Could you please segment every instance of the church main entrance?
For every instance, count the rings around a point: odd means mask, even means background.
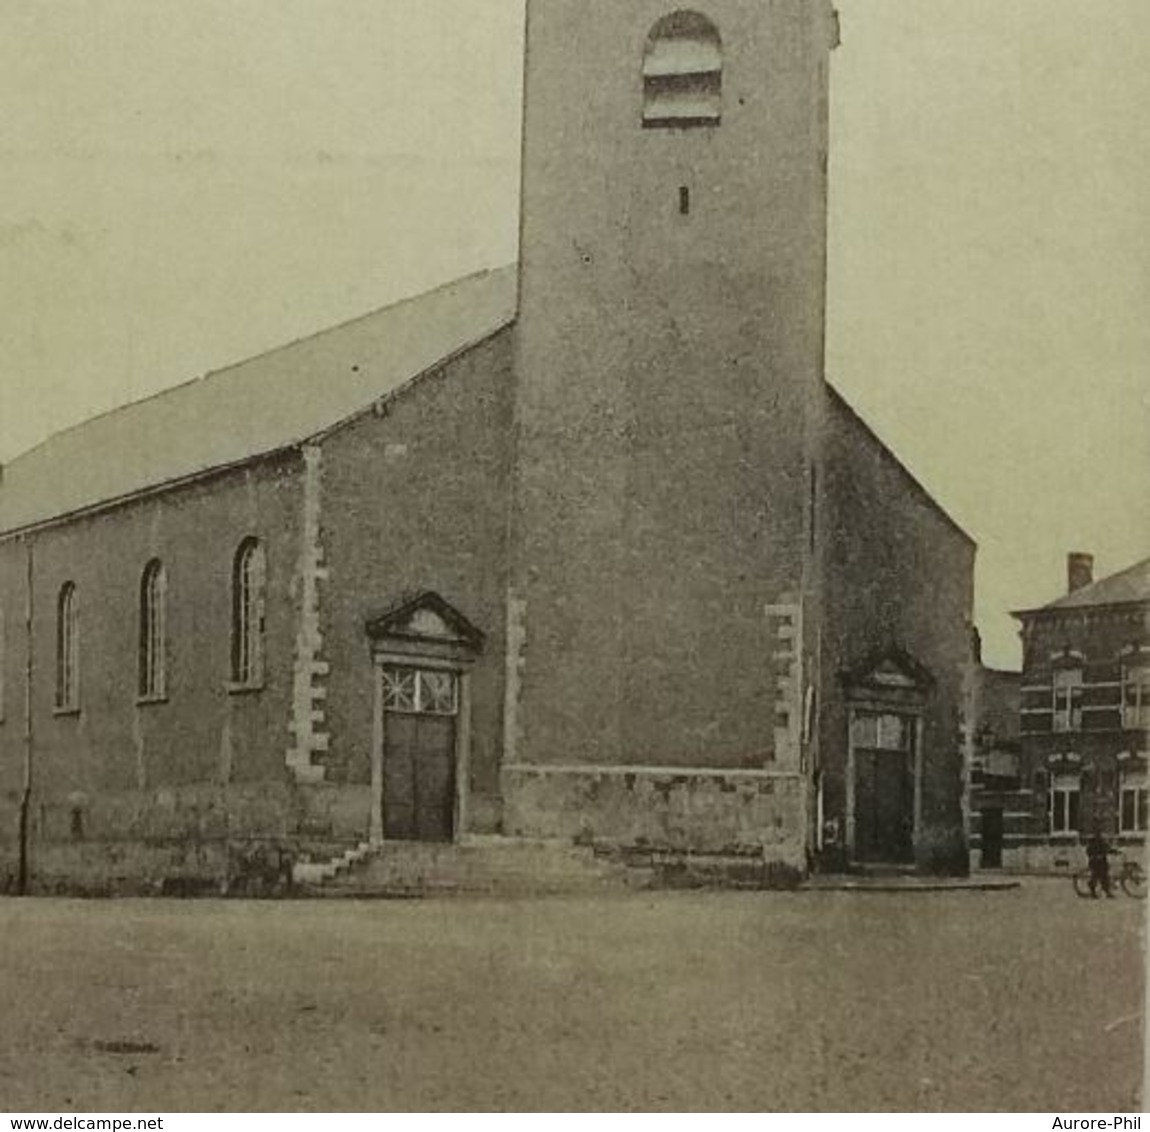
[[[482,650],[483,634],[437,593],[424,591],[402,600],[390,610],[369,620],[365,628],[373,655],[375,679],[371,764],[370,840],[376,845],[391,840],[449,843],[467,833],[470,730],[470,671]]]
[[[388,664],[381,669],[384,716],[383,743],[383,830],[386,839],[434,842],[452,841],[454,834],[456,794],[456,724],[458,709],[458,682],[455,672]]]

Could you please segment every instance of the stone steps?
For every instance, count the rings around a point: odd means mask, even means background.
[[[599,858],[591,849],[560,842],[546,842],[500,838],[482,838],[457,844],[391,843],[371,848],[346,865],[297,866],[296,887],[301,894],[330,897],[387,897],[460,894],[533,895],[592,892],[645,887],[649,880],[647,871]]]
[[[330,860],[322,862],[306,861],[296,862],[292,868],[293,883],[298,886],[321,885],[352,869],[371,855],[373,849],[369,842],[360,842],[357,846]]]

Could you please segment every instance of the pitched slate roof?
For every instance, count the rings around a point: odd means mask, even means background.
[[[1150,602],[1150,557],[1125,569],[1065,595],[1054,601],[1036,609],[1017,611],[1012,615],[1019,618],[1076,609]]]
[[[83,422],[53,436],[4,466],[0,480],[0,533],[9,533],[297,445],[356,414],[427,370],[492,334],[515,319],[517,270],[513,267],[481,272]]]
[[[291,448],[351,418],[419,376],[514,321],[517,301],[517,264],[472,275],[90,419],[54,435],[3,467],[0,477],[0,537]],[[906,469],[828,381],[831,408],[852,418],[901,470],[912,487],[967,540],[973,541]]]

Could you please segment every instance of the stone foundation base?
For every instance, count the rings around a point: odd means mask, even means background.
[[[370,818],[370,787],[364,785],[298,784],[276,782],[259,784],[195,785],[92,795],[80,793],[35,799],[31,809],[27,846],[27,890],[34,893],[199,895],[204,894],[276,895],[290,891],[293,864],[300,861],[331,859],[367,837]],[[4,812],[0,840],[0,891],[14,892],[18,886],[19,854],[17,814]]]
[[[508,836],[553,838],[699,854],[750,855],[806,869],[803,778],[796,774],[772,771],[627,767],[556,767],[520,765],[503,769],[504,831]]]
[[[1084,844],[1065,844],[1061,845],[1036,842],[1028,845],[1003,847],[1001,872],[1020,873],[1058,875],[1070,875],[1088,867]],[[1128,859],[1136,860],[1146,868],[1148,863],[1145,846],[1141,841],[1128,839],[1111,840],[1112,846]],[[976,847],[970,851],[971,869],[983,869],[980,849]],[[1112,858],[1111,869],[1115,872],[1120,866],[1117,858]]]

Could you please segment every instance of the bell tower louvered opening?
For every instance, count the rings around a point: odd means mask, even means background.
[[[647,128],[665,128],[718,125],[721,121],[722,101],[722,48],[720,35],[714,24],[703,15],[690,11],[678,11],[660,19],[648,35],[642,69],[644,89],[643,126]]]

